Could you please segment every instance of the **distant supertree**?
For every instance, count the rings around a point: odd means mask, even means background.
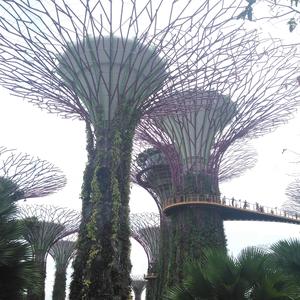
[[[71,259],[74,258],[76,242],[69,240],[60,240],[54,244],[50,249],[49,253],[55,261],[55,266],[56,268],[54,285],[53,289],[52,298],[56,300],[65,300],[66,296],[66,276],[67,268]]]
[[[160,104],[168,95],[189,85],[194,86],[198,80],[198,73],[203,71],[208,55],[218,52],[222,46],[225,52],[234,55],[236,47],[248,48],[250,36],[244,35],[243,42],[234,46],[234,36],[219,29],[240,10],[240,0],[218,1],[213,4],[209,0],[203,1],[136,0],[104,1],[95,0],[85,1],[56,0],[42,1],[15,0],[0,2],[1,21],[0,54],[0,84],[9,89],[16,95],[25,98],[43,108],[66,117],[83,119],[92,124],[94,155],[90,156],[89,170],[85,177],[88,181],[83,196],[83,225],[80,232],[78,252],[74,265],[74,271],[71,289],[71,299],[77,299],[97,297],[102,299],[117,296],[127,299],[130,285],[129,238],[128,209],[130,160],[133,132],[141,116]],[[232,30],[240,35],[243,31],[238,26]],[[238,80],[237,74],[231,73],[232,80]],[[210,70],[206,70],[206,76],[210,78]]]
[[[153,213],[141,213],[139,214],[131,214],[130,218],[131,228],[131,236],[142,246],[146,253],[148,260],[148,272],[145,278],[147,281],[147,299],[155,299],[155,292],[156,280],[158,276],[158,263],[160,243],[160,219],[159,214]]]
[[[60,170],[50,163],[44,160],[38,158],[34,158],[27,154],[19,153],[13,150],[10,150],[4,147],[0,147],[0,193],[6,193],[8,197],[15,201],[23,199],[33,198],[46,196],[57,191],[65,186],[67,180]]]
[[[300,180],[298,179],[296,179],[290,183],[286,189],[286,193],[285,193],[288,198],[288,199],[283,205],[283,209],[286,211],[295,213],[295,212],[299,214],[299,218],[300,216]]]
[[[141,300],[141,297],[142,293],[146,286],[146,281],[142,276],[138,276],[134,275],[136,276],[131,276],[131,282],[132,290],[134,291],[135,299],[136,300]]]
[[[30,245],[32,250],[34,260],[39,270],[43,280],[43,288],[39,296],[30,295],[30,290],[28,294],[28,300],[43,300],[45,297],[44,287],[46,275],[46,258],[52,246],[61,239],[78,231],[80,221],[80,217],[77,211],[65,208],[52,206],[32,205],[23,205],[19,211],[19,218],[25,227],[24,238]]]
[[[253,39],[252,47],[240,48],[232,52],[223,52],[223,47],[211,60],[207,58],[203,73],[199,72],[197,85],[169,95],[164,101],[165,109],[155,110],[140,122],[139,139],[146,142],[159,151],[148,160],[154,167],[155,172],[151,173],[151,167],[147,171],[147,181],[159,188],[159,198],[163,203],[162,208],[171,218],[171,241],[168,268],[164,273],[169,274],[168,283],[172,285],[181,280],[183,262],[188,258],[200,258],[203,247],[227,248],[223,224],[225,209],[203,206],[201,202],[217,202],[221,203],[219,185],[222,164],[230,147],[237,148],[248,140],[269,132],[291,118],[293,110],[299,103],[299,96],[297,78],[298,66],[293,57],[295,53],[292,47],[283,46],[275,41],[261,41]],[[229,157],[227,163],[235,164],[235,156]],[[163,172],[160,176],[166,176],[166,180],[159,181],[159,172]],[[167,167],[156,166],[155,162],[162,163]],[[236,74],[236,80],[232,80],[232,74]],[[237,44],[239,39],[234,40]]]

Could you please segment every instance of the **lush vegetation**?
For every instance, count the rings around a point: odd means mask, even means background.
[[[20,300],[29,289],[34,294],[39,293],[39,276],[32,262],[32,256],[28,246],[22,239],[23,228],[21,223],[16,220],[16,215],[17,209],[14,200],[15,196],[12,192],[13,182],[6,180],[1,180],[0,183],[0,299],[11,299]]]
[[[300,269],[299,259],[300,251],[300,242],[295,240],[281,241],[273,245],[270,251],[264,251],[258,248],[245,248],[236,259],[222,251],[214,249],[207,249],[203,252],[203,256],[198,261],[190,261],[186,263],[182,284],[175,287],[168,291],[164,299],[173,300],[276,300],[299,299],[300,291],[299,279]]]

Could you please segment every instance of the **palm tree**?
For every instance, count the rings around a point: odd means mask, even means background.
[[[290,239],[288,240],[282,240],[272,245],[270,248],[272,252],[272,257],[276,265],[284,272],[292,277],[300,287],[300,241],[296,239]]]
[[[259,248],[245,248],[237,258],[229,257],[225,252],[218,250],[205,250],[201,261],[192,261],[187,263],[184,272],[185,276],[182,285],[175,287],[169,291],[165,298],[169,300],[248,300],[280,300],[295,299],[298,292],[296,287],[284,273],[276,270],[270,262],[270,255]]]
[[[9,197],[10,193],[9,191],[13,184],[13,183],[8,180],[1,180],[0,183],[0,299],[11,299],[20,300],[26,289],[30,289],[35,294],[39,291],[40,281],[37,271],[31,261],[32,257],[30,250],[27,244],[21,240],[23,229],[20,223],[15,218],[17,210],[13,197]]]

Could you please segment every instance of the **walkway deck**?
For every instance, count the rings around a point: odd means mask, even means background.
[[[172,210],[177,209],[184,206],[200,206],[207,209],[214,209],[218,210],[225,221],[261,221],[280,222],[285,223],[300,224],[300,215],[290,213],[286,211],[277,208],[273,208],[262,206],[257,203],[253,204],[246,201],[238,200],[231,198],[231,199],[223,197],[222,199],[211,197],[202,198],[190,196],[188,197],[182,197],[177,199],[173,199],[167,202],[163,208],[166,215],[169,215]]]

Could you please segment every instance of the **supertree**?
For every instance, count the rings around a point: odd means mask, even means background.
[[[293,57],[295,53],[292,47],[285,46],[274,40],[268,41],[251,40],[252,47],[245,47],[245,42],[237,38],[234,43],[242,42],[241,46],[232,52],[228,51],[228,45],[212,55],[208,54],[202,62],[204,73],[198,72],[197,85],[192,87],[185,86],[185,90],[175,92],[164,100],[164,109],[156,110],[144,117],[141,123],[140,138],[159,151],[147,160],[156,168],[155,172],[164,172],[166,179],[160,187],[159,195],[163,210],[171,219],[170,234],[171,246],[169,244],[168,267],[165,273],[169,276],[168,285],[181,281],[183,261],[188,258],[200,258],[203,247],[227,248],[223,224],[225,210],[200,203],[204,202],[221,203],[219,185],[221,168],[226,152],[238,142],[242,143],[269,132],[290,118],[295,107],[299,103],[297,76],[298,69],[297,62]],[[151,166],[147,172],[157,187],[159,183],[158,177],[151,173]],[[162,162],[169,168],[157,168],[155,161]],[[232,79],[235,73],[236,79]]]
[[[79,227],[80,220],[80,216],[77,211],[60,207],[43,205],[21,205],[18,216],[25,228],[23,236],[26,241],[28,242],[31,247],[34,261],[40,272],[43,282],[43,287],[39,296],[32,295],[28,291],[28,300],[43,300],[45,297],[45,293],[44,289],[46,274],[46,258],[52,246],[61,239],[77,232]]]
[[[0,83],[17,95],[25,98],[41,107],[66,117],[83,119],[93,126],[88,127],[89,137],[93,136],[94,142],[89,144],[90,161],[85,176],[83,195],[83,224],[80,231],[77,256],[74,265],[74,271],[71,289],[71,299],[79,299],[95,297],[103,299],[111,299],[115,296],[127,300],[130,284],[129,237],[128,210],[130,159],[133,133],[137,123],[141,116],[160,104],[164,97],[187,84],[192,87],[197,81],[197,73],[203,69],[202,62],[206,56],[232,41],[231,37],[223,33],[220,29],[239,9],[239,1],[218,2],[212,5],[210,1],[197,2],[188,0],[180,1],[161,0],[157,1],[122,0],[118,1],[82,1],[58,0],[40,1],[16,0],[1,2],[0,7],[1,16],[0,23],[1,32],[0,39]],[[233,31],[240,32],[238,25]],[[244,36],[245,45],[249,37]]]
[[[142,128],[138,128],[136,132],[137,137],[134,149],[134,157],[131,170],[131,180],[145,189],[151,194],[157,205],[160,215],[160,244],[158,274],[158,278],[155,289],[157,293],[158,298],[162,297],[168,275],[167,273],[169,256],[171,249],[169,249],[170,245],[170,219],[163,213],[162,209],[173,195],[174,194],[170,167],[166,158],[161,151],[145,142],[138,141],[138,136],[143,136],[143,132]],[[222,160],[218,176],[220,182],[228,180],[241,175],[248,169],[254,166],[256,162],[256,153],[254,149],[248,145],[237,143],[229,148]],[[178,159],[176,152],[173,152],[172,161]]]
[[[170,243],[170,219],[163,213],[162,209],[166,202],[172,197],[174,193],[170,168],[167,159],[161,151],[156,148],[151,147],[148,143],[139,141],[137,136],[143,136],[142,132],[142,128],[138,128],[136,132],[137,137],[135,145],[134,157],[131,170],[131,180],[145,189],[151,194],[157,205],[160,215],[160,240],[159,263],[158,279],[156,283],[156,287],[158,295],[162,296],[163,291],[166,284],[167,276],[166,271],[168,268],[168,254],[172,251]],[[254,149],[245,143],[236,143],[228,149],[221,164],[218,176],[220,182],[229,180],[233,178],[241,175],[247,170],[255,165],[256,161],[256,153]],[[178,159],[176,152],[170,153],[168,157],[173,159]],[[142,151],[141,149],[147,149]]]
[[[158,275],[158,263],[160,243],[160,219],[159,214],[153,213],[142,213],[138,214],[131,214],[130,217],[131,231],[131,235],[143,248],[147,256],[148,262],[148,270],[145,279],[147,279],[147,286],[146,290],[147,294],[147,299],[156,299],[156,293],[155,288]]]
[[[136,300],[141,300],[141,297],[142,293],[146,286],[146,281],[142,276],[138,276],[134,275],[136,276],[131,276],[131,282],[132,290],[134,291],[135,299]]]
[[[65,186],[66,182],[66,178],[59,169],[47,161],[32,157],[30,155],[17,152],[4,147],[0,147],[0,194],[5,193],[7,197],[14,201],[31,198],[41,197],[46,196],[57,191]]]
[[[49,253],[55,261],[55,268],[56,268],[54,285],[53,289],[52,298],[56,300],[65,300],[66,296],[66,276],[67,268],[71,259],[75,256],[75,250],[76,242],[69,240],[59,240],[50,248]]]
[[[284,202],[283,207],[284,210],[286,211],[300,214],[300,180],[298,179],[296,179],[290,183],[287,187],[286,189],[286,193],[285,193],[288,198],[288,200]]]

